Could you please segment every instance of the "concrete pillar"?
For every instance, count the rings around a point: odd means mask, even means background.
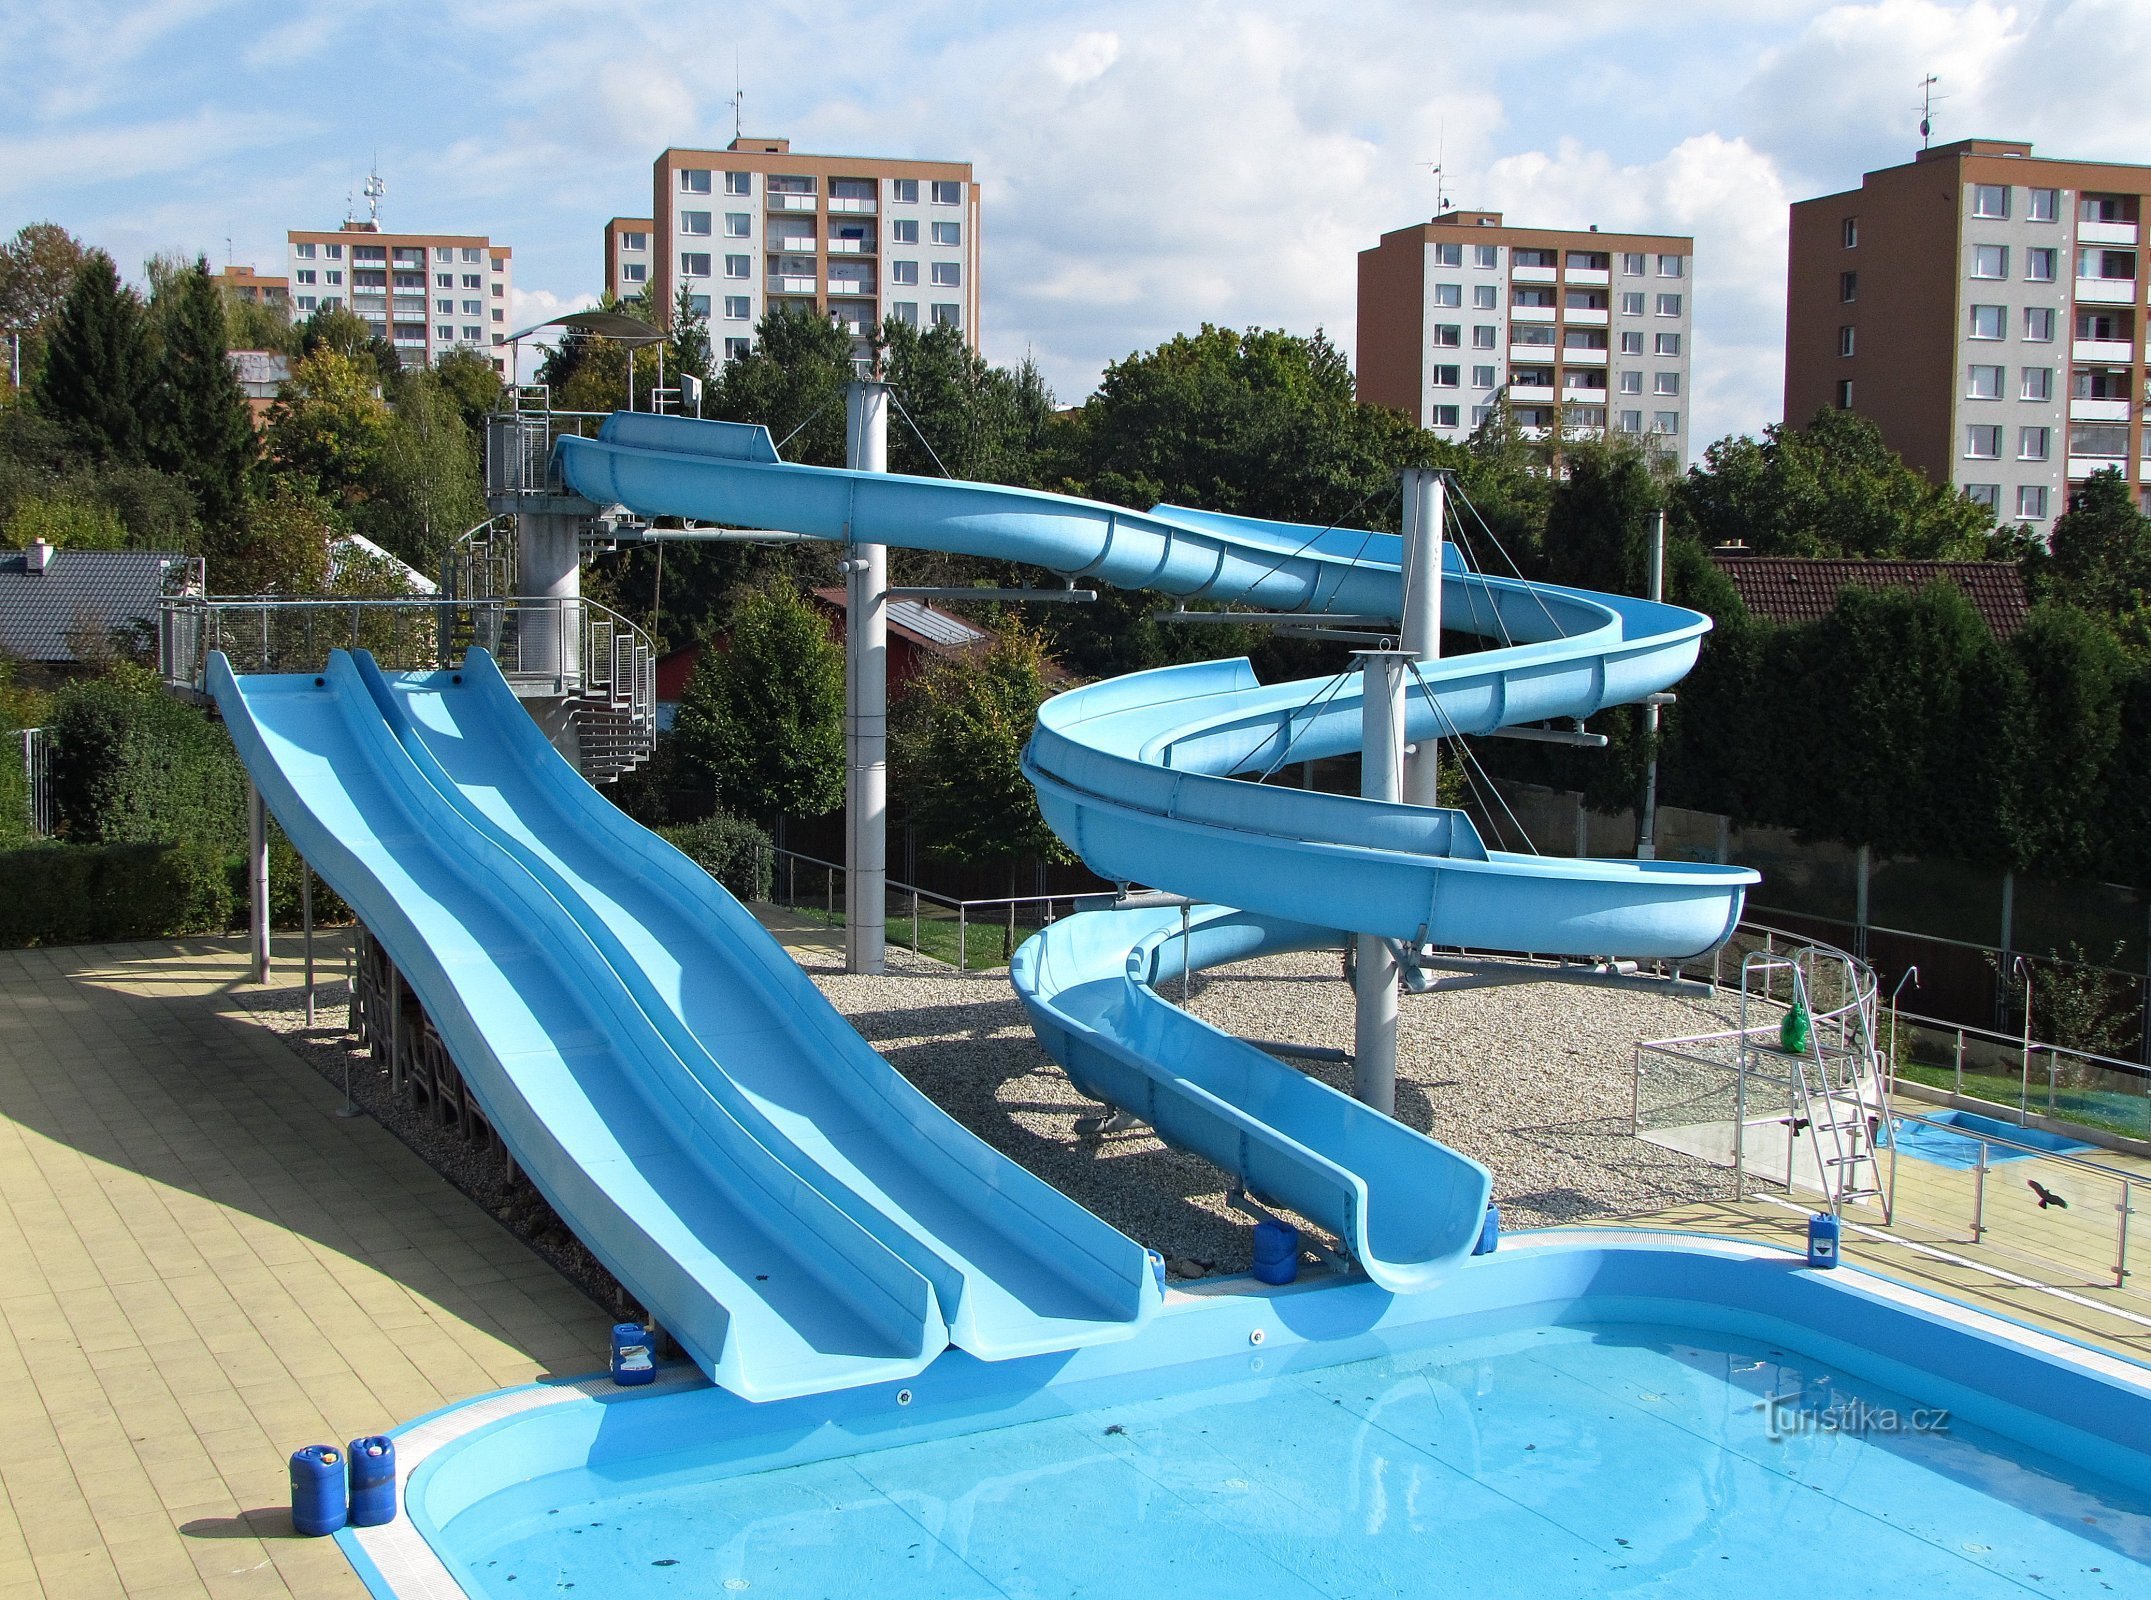
[[[526,601],[519,623],[519,648],[515,659],[501,661],[503,670],[550,676],[558,680],[560,693],[574,692],[580,682],[580,581],[579,518],[553,513],[519,513],[517,520],[517,555],[516,594]]]
[[[848,546],[846,652],[846,971],[877,975],[885,970],[887,862],[887,551],[884,545],[852,541]],[[886,384],[859,380],[846,389],[847,467],[864,472],[886,472],[889,393]]]
[[[1652,860],[1656,858],[1658,794],[1658,765],[1655,752],[1661,717],[1660,705],[1652,701],[1644,707],[1645,734],[1651,742],[1652,753],[1647,762],[1643,794],[1638,817],[1637,860]],[[1650,513],[1648,525],[1647,580],[1647,597],[1655,602],[1663,600],[1665,537],[1665,514],[1661,509]]]
[[[261,793],[250,781],[248,787],[249,939],[250,969],[254,983],[267,984],[271,969],[267,813]]]
[[[1403,497],[1403,594],[1399,641],[1401,649],[1416,661],[1438,660],[1441,653],[1441,608],[1448,472],[1440,469],[1407,469],[1401,474]],[[1413,805],[1437,805],[1439,740],[1431,733],[1417,743],[1405,761],[1402,798]],[[1417,683],[1406,674],[1407,694],[1419,694]]]
[[[1399,965],[1390,945],[1380,937],[1363,933],[1356,936],[1354,1097],[1389,1116],[1395,1113]],[[1408,653],[1400,651],[1357,651],[1362,671],[1362,797],[1394,803],[1402,797],[1405,693]]]

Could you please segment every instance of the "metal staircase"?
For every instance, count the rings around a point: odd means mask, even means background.
[[[1876,1042],[1877,990],[1872,970],[1845,953],[1811,945],[1784,952],[1751,951],[1742,962],[1739,1040],[1743,1080],[1783,1077],[1786,1089],[1786,1180],[1789,1186],[1810,1183],[1824,1194],[1834,1214],[1850,1203],[1874,1201],[1888,1216],[1888,1198],[1876,1151],[1889,1126],[1887,1078]],[[1806,1050],[1794,1055],[1778,1047],[1781,1022],[1750,1026],[1751,1003],[1775,1011],[1780,978],[1792,1009],[1810,1017]],[[1819,981],[1826,978],[1838,991],[1819,1012],[1815,1001]]]

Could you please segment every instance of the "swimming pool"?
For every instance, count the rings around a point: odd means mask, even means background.
[[[1879,1142],[1886,1147],[1894,1140],[1904,1155],[1954,1169],[1970,1169],[1978,1166],[1982,1135],[2009,1140],[2011,1145],[1987,1144],[1987,1162],[1990,1167],[2018,1160],[2036,1159],[2039,1153],[2076,1154],[2097,1149],[2090,1144],[2034,1127],[2020,1126],[1959,1109],[1940,1109],[1925,1114],[1919,1122],[1893,1117],[1890,1130]],[[2012,1146],[2035,1146],[2028,1150]]]
[[[583,1394],[489,1423],[423,1460],[406,1484],[412,1521],[468,1593],[964,1596],[1329,1596],[1385,1594],[1858,1593],[2106,1595],[2151,1583],[2151,1374],[1851,1270],[1819,1275],[1755,1247],[1638,1235],[1513,1239],[1436,1292],[1398,1300],[1362,1284],[1174,1298],[1151,1331],[1126,1344],[993,1367],[952,1355],[909,1384],[756,1407],[704,1386],[638,1400]]]

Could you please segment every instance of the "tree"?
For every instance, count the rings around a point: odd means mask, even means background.
[[[2067,511],[2054,522],[2049,559],[2034,562],[2029,573],[2036,591],[2113,619],[2141,610],[2151,598],[2151,519],[2137,509],[2126,480],[2118,470],[2109,467],[2092,475],[2070,498]]]
[[[297,328],[300,357],[307,358],[326,348],[344,356],[356,364],[372,368],[374,386],[381,390],[393,385],[401,377],[402,363],[393,346],[356,314],[338,305],[317,310]]]
[[[676,385],[682,377],[691,377],[704,386],[710,383],[713,369],[713,351],[706,313],[696,309],[696,298],[684,284],[676,296],[667,353],[668,380]]]
[[[2009,645],[2028,687],[2028,712],[2021,758],[2028,775],[2022,789],[2024,854],[2046,867],[2070,875],[2096,874],[2104,864],[2107,838],[2100,824],[2101,800],[2123,733],[2123,693],[2132,669],[2119,644],[2099,621],[2080,609],[2048,603],[2037,608]]]
[[[1640,446],[1616,441],[1612,444],[1576,443],[1564,448],[1565,475],[1551,485],[1537,562],[1538,574],[1561,584],[1633,596],[1647,591],[1648,515],[1663,505],[1663,490]]]
[[[241,594],[307,594],[321,591],[327,576],[327,546],[335,531],[335,520],[328,506],[302,488],[284,482],[248,505],[238,523],[213,527],[204,543],[209,577],[217,592]]]
[[[503,379],[489,358],[475,350],[460,345],[442,356],[434,365],[433,376],[439,387],[452,399],[469,434],[475,440],[483,438],[486,417],[499,406],[503,390]]]
[[[832,320],[811,313],[777,309],[762,318],[751,350],[726,362],[704,407],[707,416],[767,426],[788,461],[827,466],[841,466],[845,460],[843,388],[854,376],[850,335]]]
[[[737,595],[724,648],[706,647],[684,692],[674,733],[686,769],[713,785],[720,803],[738,814],[767,822],[781,816],[817,817],[841,805],[843,794],[844,657],[813,606],[787,583],[774,582]]]
[[[285,304],[244,297],[235,291],[223,291],[222,297],[226,326],[226,345],[232,350],[265,350],[296,357],[300,349],[300,338]]]
[[[1025,859],[1066,862],[1076,859],[1044,822],[1020,763],[1042,703],[1052,691],[1050,662],[1043,637],[1010,620],[999,627],[987,647],[962,657],[936,659],[892,708],[892,773],[901,803],[931,852],[971,861]]]
[[[486,519],[486,509],[474,442],[455,399],[431,372],[421,369],[406,373],[363,479],[364,497],[352,510],[353,521],[359,530],[421,571],[435,571],[448,545],[465,530]]]
[[[227,360],[225,307],[204,261],[200,260],[168,278],[159,297],[163,338],[155,358],[149,444],[156,464],[184,478],[194,490],[201,512],[213,528],[235,528],[244,518],[248,475],[260,447],[246,399]]]
[[[904,409],[890,424],[890,470],[929,476],[947,475],[966,480],[1043,487],[1048,470],[1045,456],[1055,403],[1034,363],[1007,370],[987,363],[953,326],[938,325],[922,330],[891,317],[877,337],[882,374]]]
[[[25,548],[40,539],[55,547],[89,550],[117,550],[126,546],[126,531],[117,514],[107,505],[67,494],[19,500],[5,523],[0,525],[0,547]]]
[[[325,339],[298,360],[269,412],[266,439],[268,453],[276,468],[315,492],[336,498],[363,489],[383,448],[390,421],[389,407],[381,397],[373,366]]]
[[[130,461],[142,459],[147,441],[140,408],[152,372],[142,302],[124,286],[110,257],[98,250],[87,255],[49,327],[48,345],[36,392],[39,405],[66,429],[78,449],[104,459]]]
[[[13,334],[22,340],[20,369],[27,379],[38,367],[45,333],[64,300],[86,254],[82,245],[62,228],[53,223],[34,223],[23,226],[0,250],[0,338]]]

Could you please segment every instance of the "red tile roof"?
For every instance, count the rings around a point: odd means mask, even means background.
[[[1730,580],[1751,615],[1778,623],[1808,623],[1828,616],[1844,588],[1921,590],[1940,578],[1957,587],[1998,637],[2008,637],[2024,624],[2029,610],[2019,568],[2007,562],[1775,557],[1713,553],[1713,563]]]

